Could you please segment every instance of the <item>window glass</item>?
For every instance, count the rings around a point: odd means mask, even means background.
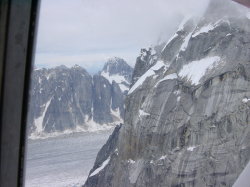
[[[34,68],[32,74],[27,130],[27,145],[25,187],[73,187],[77,186],[92,187],[127,186],[232,186],[249,161],[250,145],[249,111],[250,101],[249,65],[250,51],[250,10],[245,6],[229,0],[181,0],[177,2],[166,0],[128,0],[124,1],[110,0],[41,0]]]

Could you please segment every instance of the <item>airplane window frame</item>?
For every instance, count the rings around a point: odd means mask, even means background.
[[[2,0],[0,3],[0,107],[0,121],[1,119],[0,128],[0,181],[1,187],[10,187],[23,186],[24,182],[24,168],[25,164],[24,160],[25,156],[26,134],[26,126],[28,107],[30,80],[33,63],[34,47],[36,42],[35,39],[38,22],[40,2],[40,0]],[[244,1],[233,0],[240,3]],[[244,6],[250,7],[249,3]]]
[[[10,187],[23,186],[24,182],[24,168],[26,129],[26,124],[28,104],[28,100],[30,80],[35,43],[36,27],[38,23],[37,19],[38,17],[40,0],[2,0],[0,3],[0,27],[1,25],[0,36],[1,42],[0,49],[0,82],[1,90],[0,100],[1,104],[0,129],[0,181],[1,187]]]

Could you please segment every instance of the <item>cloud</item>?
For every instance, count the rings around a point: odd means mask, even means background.
[[[140,48],[149,46],[156,43],[161,38],[168,39],[174,31],[183,16],[193,14],[201,14],[204,10],[207,4],[208,0],[181,0],[177,1],[167,0],[69,0],[41,0],[40,18],[38,30],[36,63],[52,66],[62,63],[66,64],[86,62],[90,59],[92,63],[98,64],[99,61],[104,61],[107,56],[119,56],[129,60],[129,64],[133,64]],[[65,61],[58,57],[64,56]],[[43,57],[47,52],[47,58]],[[72,54],[67,58],[67,54]],[[68,63],[65,59],[69,59]],[[87,65],[88,63],[81,63]],[[74,59],[72,56],[74,53]]]

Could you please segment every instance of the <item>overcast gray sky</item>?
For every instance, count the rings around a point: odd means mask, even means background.
[[[37,44],[35,63],[37,67],[51,67],[63,64],[67,66],[71,66],[75,64],[81,65],[91,72],[94,72],[101,68],[107,59],[111,57],[116,56],[123,58],[132,66],[133,66],[141,48],[156,44],[159,39],[168,39],[173,33],[184,15],[199,14],[203,11],[207,4],[207,0],[180,0],[176,1],[170,0],[41,0],[40,18],[39,22]]]

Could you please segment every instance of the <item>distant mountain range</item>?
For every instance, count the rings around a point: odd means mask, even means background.
[[[133,69],[121,58],[114,57],[114,58],[108,60],[100,72],[92,76],[83,68],[77,65],[71,68],[67,68],[66,66],[60,66],[46,70],[46,68],[34,70],[32,78],[32,84],[30,94],[30,109],[28,119],[28,134],[30,138],[39,138],[57,135],[58,134],[68,133],[82,131],[93,131],[109,129],[115,125],[123,122],[124,110],[124,100],[129,88],[132,76]]]

